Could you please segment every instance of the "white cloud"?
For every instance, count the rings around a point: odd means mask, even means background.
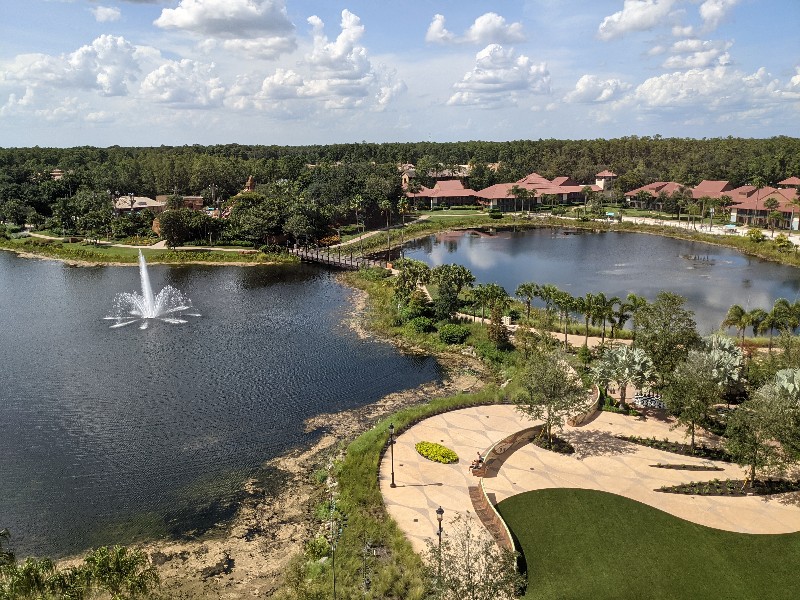
[[[763,67],[751,75],[723,66],[717,66],[713,68],[693,69],[683,72],[675,72],[647,79],[635,89],[630,100],[646,108],[691,107],[696,110],[713,112],[722,109],[744,109],[763,102],[777,102],[783,99],[778,81],[771,77]]]
[[[98,6],[91,9],[91,11],[96,21],[101,23],[118,21],[121,16],[121,12],[119,8],[113,7]]]
[[[72,53],[57,56],[38,54],[18,55],[4,73],[4,80],[24,82],[30,85],[60,88],[69,87],[98,91],[105,96],[118,96],[127,94],[129,84],[136,79],[139,68],[139,50],[121,36],[103,35],[94,40],[91,44],[83,46]]]
[[[429,26],[425,37],[425,41],[431,43],[439,43],[443,44],[455,41],[455,35],[445,28],[445,17],[440,14],[435,14]]]
[[[708,31],[716,29],[720,23],[725,17],[731,8],[738,4],[739,0],[705,0],[701,5],[699,9],[700,16],[704,22],[705,28]]]
[[[168,61],[147,75],[143,81],[139,92],[145,97],[156,102],[182,108],[203,108],[221,105],[225,94],[224,88],[220,79],[214,75],[214,65],[201,63],[188,59],[183,59],[179,61]]]
[[[686,26],[674,25],[671,30],[673,37],[690,37],[694,35],[694,26]]]
[[[153,22],[156,26],[166,29],[179,29],[205,38],[203,45],[208,49],[219,43],[226,49],[242,52],[252,57],[271,59],[296,49],[295,28],[288,16],[284,0],[181,0],[179,5],[173,9],[163,9],[161,15]]]
[[[727,51],[732,46],[731,42],[716,40],[703,41],[696,39],[679,40],[673,44],[670,51],[673,55],[667,58],[663,64],[665,69],[700,69],[710,66],[715,63],[723,66],[730,64],[730,56]]]
[[[596,76],[587,74],[579,78],[574,89],[565,96],[564,100],[568,102],[581,103],[594,103],[607,102],[616,99],[623,92],[631,88],[631,85],[619,79],[602,79]]]
[[[523,41],[526,39],[520,22],[507,24],[505,18],[493,12],[489,12],[477,18],[471,27],[465,32],[465,37],[467,41],[478,44],[497,43],[510,43]]]
[[[368,106],[381,110],[406,89],[405,83],[398,78],[394,70],[383,66],[377,74],[370,61],[366,48],[360,45],[365,29],[358,16],[344,9],[341,14],[341,32],[332,40],[325,35],[325,23],[317,16],[308,17],[308,22],[312,27],[313,46],[299,66],[299,70],[280,68],[257,84],[248,77],[240,77],[227,93],[225,104],[235,109],[256,109],[281,117],[296,117],[302,114],[309,115],[319,109],[336,109]]]
[[[796,74],[791,78],[790,82],[790,86],[792,87],[796,87],[800,88],[800,66],[796,66],[798,67],[795,67]]]
[[[493,12],[488,12],[478,17],[462,36],[457,36],[445,28],[445,17],[439,13],[434,16],[427,30],[425,40],[430,43],[446,44],[453,43],[487,44],[494,43],[511,43],[525,41],[526,37],[521,22],[507,23],[505,18]]]
[[[345,9],[342,13],[340,33],[334,41],[330,41],[324,33],[324,23],[319,17],[313,16],[308,19],[313,31],[313,49],[305,59],[312,71],[312,76],[305,82],[299,94],[307,97],[324,98],[327,108],[340,108],[360,105],[369,94],[369,88],[376,80],[365,48],[357,44],[365,31],[358,16]]]
[[[624,0],[623,9],[603,19],[598,29],[598,36],[603,40],[608,40],[626,35],[626,33],[651,29],[665,21],[673,8],[675,0]]]
[[[550,92],[550,75],[545,63],[534,64],[527,56],[517,55],[512,48],[507,50],[498,44],[491,44],[476,54],[475,67],[463,76],[462,80],[453,86],[456,91],[448,101],[448,105],[473,105],[487,107],[517,102],[521,96],[532,94],[546,94]]]

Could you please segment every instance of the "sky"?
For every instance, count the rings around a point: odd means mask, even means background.
[[[370,142],[609,138],[627,136],[702,137],[800,135],[800,0],[426,0],[1,0],[0,5],[0,146],[143,146],[228,143],[289,145]]]

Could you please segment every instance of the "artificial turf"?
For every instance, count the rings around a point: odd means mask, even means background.
[[[518,494],[499,503],[498,509],[516,538],[523,553],[527,568],[528,586],[525,599],[713,599],[738,600],[798,598],[800,591],[800,533],[773,535],[754,535],[735,533],[697,525],[628,498],[594,490],[572,489],[547,489]]]

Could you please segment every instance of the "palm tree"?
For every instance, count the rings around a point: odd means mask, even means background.
[[[474,305],[481,307],[481,318],[483,322],[485,315],[485,309],[487,305],[488,297],[486,286],[484,284],[480,284],[473,288],[470,292]]]
[[[646,298],[637,295],[633,293],[629,293],[626,298],[626,302],[631,312],[631,315],[633,319],[633,345],[635,345],[636,339],[637,316],[642,309],[647,306],[648,302]]]
[[[403,241],[403,230],[405,226],[405,215],[409,212],[409,208],[410,208],[408,199],[404,196],[398,200],[397,209],[401,217],[400,240],[400,254],[401,260],[404,256]]]
[[[608,299],[603,292],[596,294],[596,310],[594,313],[594,317],[593,324],[602,323],[601,345],[605,343],[606,325],[609,319],[613,318],[613,307],[616,302],[619,302],[619,298],[613,297]]]
[[[554,298],[554,304],[558,307],[563,323],[564,345],[566,351],[568,348],[568,327],[570,314],[575,310],[576,306],[575,298],[567,292],[562,290],[558,290]]]
[[[511,299],[505,289],[501,286],[495,283],[490,283],[485,286],[486,299],[486,303],[490,310],[497,309],[504,311],[510,305]]]
[[[537,295],[545,304],[546,309],[548,312],[552,311],[552,307],[554,303],[555,296],[559,291],[558,287],[552,284],[543,284],[537,291]]]
[[[588,293],[582,298],[576,298],[577,302],[577,311],[584,315],[585,327],[585,340],[584,344],[588,346],[589,327],[589,323],[594,317],[594,313],[596,309],[596,294]]]
[[[756,202],[753,220],[757,219],[758,207],[758,201],[760,197],[760,191],[767,186],[765,178],[759,175],[757,175],[752,178],[752,184],[755,188],[755,192]]]
[[[386,215],[386,219],[387,243],[387,263],[391,258],[391,251],[390,228],[390,220],[392,209],[392,203],[390,199],[384,197],[379,203],[379,207],[382,212]]]
[[[747,313],[748,324],[752,327],[754,337],[756,337],[760,334],[766,332],[766,324],[768,317],[768,313],[764,310],[760,308],[756,308]]]
[[[533,298],[537,297],[537,293],[539,288],[539,285],[533,282],[526,282],[519,285],[514,293],[519,298],[524,300],[526,307],[526,318],[530,319],[531,306]]]
[[[631,306],[628,303],[617,298],[615,304],[617,310],[613,310],[612,317],[611,338],[614,339],[616,334],[619,330],[623,329],[628,320],[632,317],[632,312],[627,312],[631,310]]]
[[[744,344],[744,331],[749,324],[748,313],[739,304],[733,304],[728,310],[725,317],[720,325],[724,328],[734,327],[741,334],[741,343]]]
[[[781,217],[781,213],[778,211],[779,203],[777,199],[773,197],[769,197],[764,200],[764,207],[768,212],[767,218],[771,233],[771,237],[774,237],[775,221]]]

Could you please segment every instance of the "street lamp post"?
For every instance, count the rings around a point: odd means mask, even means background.
[[[440,505],[435,512],[436,512],[438,524],[438,529],[437,533],[438,539],[438,583],[441,584],[442,558],[441,552],[442,542],[442,534],[443,530],[442,525],[444,510]]]
[[[390,438],[389,439],[390,450],[391,460],[391,479],[390,488],[396,488],[394,469],[394,462],[393,447],[395,443],[394,435],[395,429],[393,424],[390,424],[389,429]]]

